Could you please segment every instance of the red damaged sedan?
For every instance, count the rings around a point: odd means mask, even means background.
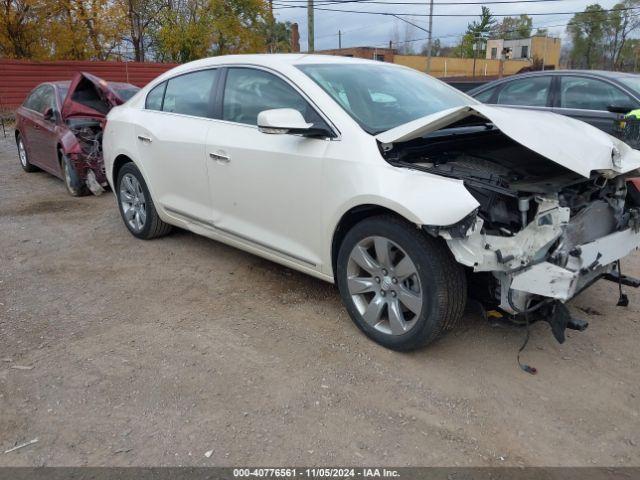
[[[64,180],[67,189],[72,196],[80,196],[89,193],[100,194],[107,185],[102,154],[102,133],[108,111],[115,106],[122,104],[136,93],[140,88],[127,83],[108,82],[88,73],[77,73],[71,81],[46,82],[38,85],[27,97],[22,106],[17,109],[15,133],[20,162],[25,171],[30,172],[41,169]]]

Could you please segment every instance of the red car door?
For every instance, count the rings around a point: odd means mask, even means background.
[[[32,92],[18,111],[19,117],[19,127],[30,162],[35,165],[40,166],[42,162],[41,155],[41,150],[39,147],[41,137],[40,133],[43,101],[43,96],[46,89],[46,85],[41,85]]]
[[[50,85],[43,85],[44,89],[40,106],[40,112],[33,116],[33,130],[30,141],[32,149],[35,153],[38,166],[51,173],[59,176],[60,172],[60,168],[56,149],[57,143],[57,120],[59,117],[58,107],[54,88]],[[47,112],[52,115],[45,117]]]

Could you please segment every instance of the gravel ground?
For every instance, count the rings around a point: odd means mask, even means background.
[[[61,181],[45,173],[24,173],[20,168],[11,139],[0,141],[0,466],[69,465],[371,465],[497,466],[501,465],[584,466],[640,465],[640,341],[639,292],[629,290],[630,307],[616,307],[616,285],[601,281],[570,303],[571,309],[592,324],[585,333],[570,332],[565,345],[556,344],[546,323],[535,324],[523,359],[539,369],[534,377],[517,368],[516,355],[525,331],[512,327],[488,325],[477,314],[468,313],[461,328],[431,347],[408,355],[388,351],[367,340],[350,321],[333,286],[183,230],[157,241],[137,241],[122,225],[112,194],[76,199],[68,196]],[[640,275],[640,255],[627,259],[626,273]],[[37,443],[6,454],[4,450],[37,437]]]

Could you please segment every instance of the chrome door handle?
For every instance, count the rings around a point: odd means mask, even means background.
[[[209,153],[210,158],[216,161],[223,163],[229,163],[230,161],[230,157],[225,155],[212,153]]]
[[[145,143],[150,143],[152,142],[151,138],[146,136],[140,135],[138,135],[137,138],[141,141]]]

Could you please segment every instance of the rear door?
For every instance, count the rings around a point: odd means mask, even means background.
[[[557,94],[556,105],[553,110],[556,113],[569,116],[588,123],[608,133],[612,133],[614,122],[617,118],[617,114],[607,111],[608,106],[627,106],[638,108],[638,102],[617,86],[604,80],[590,77],[572,76],[561,76]]]
[[[169,212],[203,222],[211,222],[211,204],[205,152],[205,144],[207,133],[212,121],[213,99],[218,73],[217,69],[207,69],[176,76],[157,86],[148,93],[146,100],[146,108],[139,113],[141,117],[136,123],[136,135],[139,153],[143,166],[156,201]]]

